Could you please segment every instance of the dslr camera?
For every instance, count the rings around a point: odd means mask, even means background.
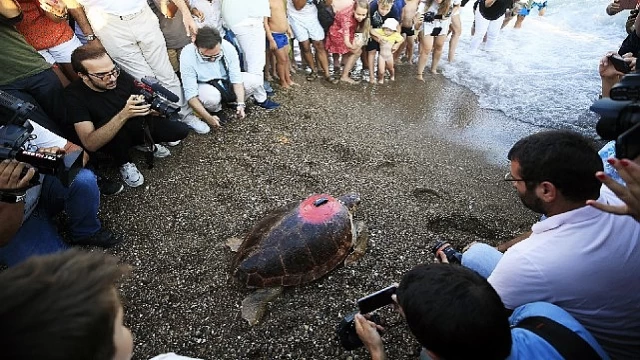
[[[462,257],[462,253],[454,249],[451,245],[444,241],[440,240],[432,247],[432,252],[435,256],[440,248],[441,248],[447,259],[450,264],[461,264]]]
[[[0,90],[0,115],[0,135],[0,160],[13,159],[26,163],[35,169],[36,173],[30,182],[30,186],[38,185],[39,173],[53,175],[58,177],[64,186],[69,186],[83,166],[83,150],[64,154],[50,153],[42,153],[23,149],[24,144],[32,137],[33,126],[28,121],[29,114],[36,108],[33,104],[26,102]],[[21,176],[25,175],[29,168],[25,167]],[[6,115],[7,111],[11,116]]]
[[[355,315],[359,313],[364,315],[372,312],[385,306],[393,303],[392,295],[396,294],[397,285],[392,285],[388,287],[368,295],[362,298],[357,301],[359,311],[353,312],[345,316],[341,321],[336,330],[336,337],[340,342],[344,349],[350,351],[364,346],[356,331],[355,324]],[[381,324],[380,316],[374,313],[369,315],[368,320],[377,324]]]
[[[137,88],[140,95],[143,95],[146,103],[151,105],[151,109],[156,111],[166,117],[173,120],[177,120],[179,116],[180,107],[174,103],[179,102],[179,97],[175,94],[161,85],[157,79],[149,76],[145,76],[139,81],[135,80],[135,85]]]
[[[632,160],[640,154],[640,73],[635,72],[623,76],[619,83],[613,86],[610,92],[610,98],[605,98],[597,100],[589,109],[601,116],[596,125],[596,131],[601,138],[605,140],[616,140],[616,157],[619,159],[627,158]]]
[[[442,15],[436,15],[436,13],[431,11],[427,11],[429,12],[424,13],[423,17],[423,21],[427,23],[430,23],[434,21],[434,20],[438,20],[442,19]]]

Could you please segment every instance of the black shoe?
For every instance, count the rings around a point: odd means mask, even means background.
[[[110,180],[104,177],[99,177],[97,181],[98,186],[101,194],[107,196],[117,195],[124,190],[124,184]]]
[[[78,239],[73,239],[73,245],[81,245],[96,246],[104,248],[108,248],[118,244],[124,240],[121,236],[113,234],[112,232],[103,228],[94,234],[86,238]]]
[[[219,119],[219,124],[222,125],[223,125],[227,124],[230,120],[223,112],[221,109],[220,111],[212,113],[212,115],[217,116]]]

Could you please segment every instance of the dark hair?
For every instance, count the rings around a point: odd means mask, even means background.
[[[206,26],[199,29],[194,41],[195,45],[199,48],[212,49],[222,42],[222,38],[219,32],[215,29],[211,27]]]
[[[3,358],[13,359],[66,360],[112,360],[115,353],[115,346],[113,341],[114,323],[120,306],[115,287],[115,282],[126,271],[126,267],[119,267],[117,258],[100,253],[89,253],[76,250],[70,250],[56,254],[31,258],[17,266],[0,273],[0,347]]]
[[[473,271],[461,266],[444,264],[426,264],[417,266],[404,275],[397,292],[397,297],[411,331],[423,347],[448,360],[477,358],[486,359],[506,359],[511,352],[512,340],[507,314],[501,299],[493,288],[486,280]]]
[[[544,181],[549,181],[559,190],[566,199],[577,202],[583,202],[589,199],[598,199],[601,183],[595,176],[595,172],[603,170],[603,164],[591,141],[576,132],[563,130],[547,130],[528,136],[518,141],[511,149],[508,154],[508,159],[517,162],[520,168],[520,174],[513,174],[526,180],[527,189],[531,190],[538,184]]]
[[[109,56],[107,52],[103,47],[92,45],[84,45],[77,48],[72,52],[71,57],[71,63],[74,71],[78,73],[87,74],[87,70],[83,63],[84,61],[89,60],[93,60],[98,59],[104,56]]]

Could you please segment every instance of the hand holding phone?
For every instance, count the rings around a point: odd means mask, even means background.
[[[625,74],[630,73],[631,69],[629,65],[625,60],[623,57],[618,54],[612,54],[608,56],[609,63],[610,61],[616,70]]]
[[[396,294],[397,287],[397,283],[381,290],[366,296],[358,300],[357,303],[361,314],[366,314],[374,311],[385,306],[393,303],[392,295]]]

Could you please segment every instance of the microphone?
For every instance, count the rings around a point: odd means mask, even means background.
[[[146,76],[141,79],[141,82],[150,87],[154,92],[158,92],[160,94],[168,100],[172,102],[179,102],[179,96],[162,86],[156,78],[150,76]]]

